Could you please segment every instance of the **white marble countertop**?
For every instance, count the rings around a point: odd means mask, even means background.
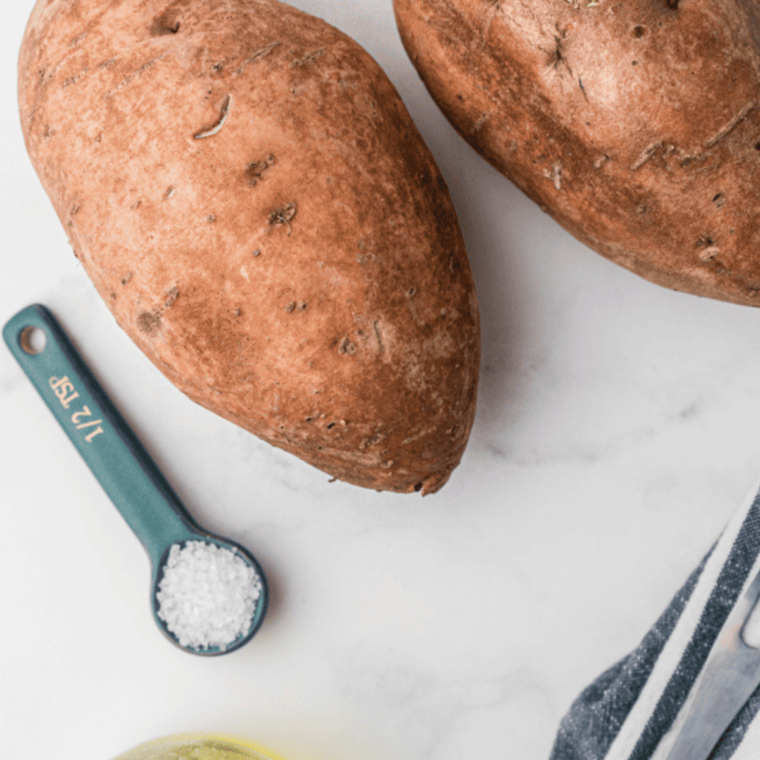
[[[570,237],[466,145],[438,112],[406,58],[395,30],[390,0],[300,0],[294,4],[337,25],[364,45],[389,73],[438,161],[457,205],[479,291],[484,346],[478,414],[466,455],[445,489],[431,497],[384,495],[340,483],[203,410],[175,390],[120,331],[74,256],[24,152],[15,104],[15,55],[31,3],[8,4],[0,31],[1,226],[4,234],[0,321],[32,302],[46,303],[55,313],[200,524],[247,544],[265,566],[274,596],[265,625],[249,645],[226,657],[206,659],[186,655],[163,640],[148,613],[148,559],[4,346],[0,346],[0,490],[4,537],[0,560],[0,719],[4,757],[108,760],[138,742],[177,731],[205,729],[242,734],[270,746],[290,760],[489,759],[547,760],[559,720],[582,688],[635,646],[706,551],[760,472],[760,313],[660,289],[611,264]]]

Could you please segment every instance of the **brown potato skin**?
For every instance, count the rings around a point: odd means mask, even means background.
[[[28,152],[81,263],[124,330],[167,377],[193,400],[339,479],[377,490],[432,493],[444,484],[463,454],[474,417],[479,357],[478,305],[464,244],[449,193],[433,159],[389,80],[363,48],[326,23],[274,0],[179,0],[160,2],[113,0],[38,0],[26,30],[19,59],[19,105]]]
[[[405,48],[434,99],[461,135],[483,156],[577,238],[609,259],[660,285],[707,297],[749,305],[760,304],[760,106],[760,5],[746,0],[541,0],[394,0],[395,17]]]

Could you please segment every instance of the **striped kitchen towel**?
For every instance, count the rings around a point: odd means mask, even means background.
[[[639,645],[637,649],[604,673],[581,693],[562,721],[556,737],[550,760],[664,760],[670,748],[671,731],[684,718],[681,709],[725,620],[742,592],[760,569],[760,496],[756,487],[733,518],[716,543]],[[760,692],[758,688],[738,714],[711,755],[711,760],[758,760],[760,756],[760,719],[752,721],[760,708]]]

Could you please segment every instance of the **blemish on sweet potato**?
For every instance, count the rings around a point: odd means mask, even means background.
[[[607,162],[611,160],[610,156],[603,154],[596,159],[593,164],[593,168],[596,170],[600,170]]]
[[[87,37],[88,31],[83,32],[78,34],[68,43],[68,47],[71,48],[75,47]]]
[[[373,324],[375,334],[378,344],[378,351],[381,356],[385,353],[385,347],[382,335],[380,324],[377,319]]]
[[[483,127],[487,122],[491,116],[491,112],[485,112],[479,116],[477,120],[473,123],[472,130],[472,134],[476,134],[481,131]]]
[[[149,60],[123,79],[111,89],[104,93],[103,98],[111,98],[130,84],[142,77],[143,74],[155,66],[160,60],[164,58],[165,53],[162,54],[153,59]]]
[[[344,355],[351,355],[355,353],[357,348],[356,344],[350,341],[349,337],[344,337],[340,342],[338,348],[338,353]]]
[[[164,303],[164,308],[171,308],[179,296],[179,290],[177,286],[172,286],[166,293],[166,297]]]
[[[154,334],[160,330],[161,324],[161,319],[159,315],[149,312],[142,312],[137,319],[137,325],[139,330],[150,335]]]
[[[305,66],[324,55],[326,49],[320,48],[306,54],[299,59],[291,61],[291,66],[295,68]]]
[[[383,441],[387,438],[387,434],[381,430],[377,430],[372,436],[364,438],[359,445],[359,449],[362,450],[375,446]]]
[[[288,229],[287,235],[290,235],[292,231],[291,221],[295,216],[297,207],[295,202],[289,202],[283,206],[274,209],[269,213],[268,222],[271,225],[287,225]]]
[[[154,19],[150,29],[151,35],[158,36],[173,34],[178,34],[180,27],[180,22],[178,16],[177,11],[173,9],[169,9]]]
[[[557,162],[552,165],[551,169],[544,170],[544,176],[552,182],[556,190],[561,190],[562,176],[563,167],[561,162]]]
[[[753,101],[747,103],[722,127],[712,136],[705,141],[705,148],[710,148],[716,145],[730,134],[740,123],[746,119],[753,109],[757,106],[757,102]]]
[[[563,69],[573,77],[573,71],[567,58],[565,50],[565,44],[568,34],[568,29],[561,29],[558,23],[555,25],[556,31],[554,35],[554,44],[549,52],[548,65],[558,72]]]
[[[76,74],[66,78],[61,85],[61,89],[64,89],[72,85],[77,83],[88,71],[88,67],[86,67]]]
[[[268,55],[274,50],[282,44],[280,41],[276,41],[256,50],[253,54],[246,58],[234,72],[232,76],[236,77],[240,76],[249,65],[258,61]]]
[[[564,56],[562,51],[561,38],[555,38],[556,43],[554,48],[549,52],[548,65],[552,67],[556,70],[564,61]]]
[[[270,154],[265,158],[249,163],[244,172],[250,186],[254,186],[262,179],[269,168],[275,164],[276,159],[274,154]]]
[[[703,261],[713,261],[719,256],[720,252],[720,248],[716,246],[709,246],[700,251],[699,258]]]
[[[193,135],[194,139],[202,139],[210,137],[218,133],[224,125],[228,117],[230,111],[231,95],[227,94],[221,104],[219,118],[210,126]]]

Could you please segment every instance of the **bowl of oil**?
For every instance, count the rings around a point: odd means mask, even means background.
[[[217,733],[184,733],[164,737],[143,743],[118,756],[115,760],[284,760],[281,757],[264,748],[245,739]]]

